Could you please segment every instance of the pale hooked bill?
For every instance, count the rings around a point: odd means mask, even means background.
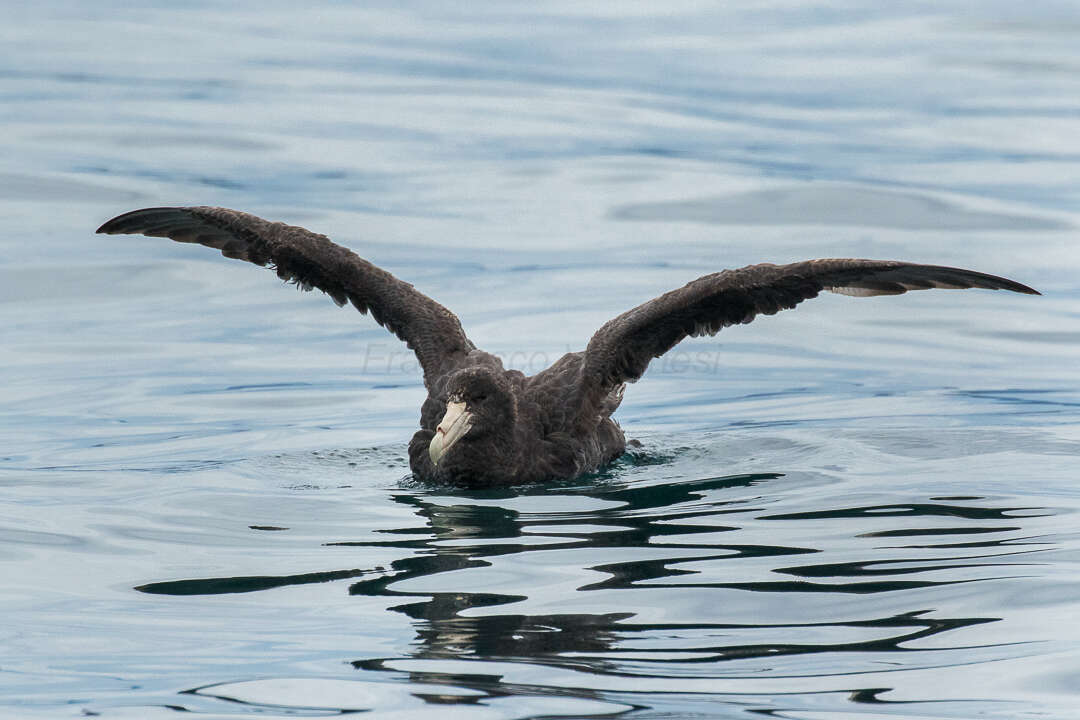
[[[462,437],[468,432],[472,425],[472,413],[467,411],[465,402],[449,402],[447,406],[447,411],[438,426],[429,446],[429,454],[433,464],[437,465],[443,454]]]

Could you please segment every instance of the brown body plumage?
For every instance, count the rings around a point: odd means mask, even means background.
[[[534,377],[503,368],[500,359],[473,346],[453,313],[394,276],[317,233],[224,208],[194,207],[137,209],[106,222],[97,232],[113,234],[135,233],[216,247],[226,256],[275,267],[278,276],[306,289],[319,288],[341,305],[351,303],[396,335],[417,354],[428,395],[421,409],[420,429],[409,444],[410,466],[419,478],[470,486],[502,485],[572,477],[598,468],[623,454],[626,438],[611,416],[621,401],[624,384],[639,379],[650,362],[687,337],[715,333],[725,327],[793,307],[824,290],[858,296],[884,295],[931,288],[984,288],[1038,294],[1034,289],[1004,278],[961,269],[890,261],[824,259],[783,265],[761,264],[709,274],[626,312],[600,327],[583,352],[569,353]]]

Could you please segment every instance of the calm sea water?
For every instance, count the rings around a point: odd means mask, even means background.
[[[373,718],[1075,718],[1080,701],[1080,231],[1080,13],[1073,2],[682,2],[404,3],[87,3],[8,3],[0,30],[0,383],[0,714],[4,717],[317,717],[364,710]],[[618,419],[643,446],[600,474],[553,486],[473,493],[415,484],[404,459],[424,392],[410,354],[368,318],[282,286],[271,273],[167,240],[92,235],[101,221],[128,209],[169,203],[231,206],[323,231],[456,310],[473,340],[523,370],[537,370],[627,308],[707,272],[754,262],[843,255],[953,264],[1009,276],[1042,289],[1044,298],[985,292],[936,292],[863,300],[831,296],[678,348],[629,389]]]

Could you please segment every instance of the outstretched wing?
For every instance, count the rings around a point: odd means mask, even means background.
[[[1031,288],[1005,278],[956,268],[895,262],[854,259],[819,259],[785,265],[761,264],[707,275],[643,304],[609,321],[594,334],[585,353],[582,378],[583,412],[588,412],[620,384],[638,380],[651,360],[662,355],[688,336],[713,335],[726,326],[751,322],[759,314],[771,315],[817,296],[822,290],[856,296],[891,295],[929,288],[974,288],[1001,289],[1030,294],[1039,294]]]
[[[362,314],[370,311],[373,318],[405,342],[415,353],[423,370],[426,384],[452,369],[458,360],[474,348],[454,314],[413,287],[321,235],[299,227],[264,220],[255,216],[230,209],[211,207],[163,207],[137,210],[116,217],[102,225],[96,232],[111,234],[140,234],[199,244],[218,249],[227,257],[240,259],[262,266],[271,265],[282,279],[294,282],[306,291],[316,287],[326,293],[340,306],[350,301]]]

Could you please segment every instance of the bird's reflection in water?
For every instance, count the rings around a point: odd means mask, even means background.
[[[1025,573],[1014,569],[1043,545],[1022,535],[1024,519],[1038,514],[1038,509],[1000,506],[983,497],[929,497],[913,503],[851,502],[843,495],[787,494],[790,489],[831,482],[809,475],[752,474],[669,481],[636,482],[626,467],[563,485],[471,492],[419,487],[396,492],[393,500],[412,507],[424,524],[381,531],[387,540],[326,543],[340,547],[398,549],[401,555],[387,567],[269,577],[191,579],[140,586],[144,592],[180,595],[249,592],[287,585],[351,579],[350,595],[387,598],[389,608],[414,620],[417,640],[405,656],[352,658],[353,666],[409,682],[462,687],[484,694],[440,700],[467,703],[506,695],[574,697],[636,707],[648,706],[650,693],[706,694],[741,707],[752,693],[764,710],[778,711],[781,696],[793,701],[788,709],[811,707],[806,699],[833,692],[859,703],[888,703],[887,673],[1000,659],[1005,645],[963,629],[993,623],[1001,618],[967,612],[970,587]],[[551,590],[552,576],[588,579]],[[761,680],[780,682],[756,694]],[[643,454],[627,462],[650,463]],[[526,612],[539,603],[546,611]]]

